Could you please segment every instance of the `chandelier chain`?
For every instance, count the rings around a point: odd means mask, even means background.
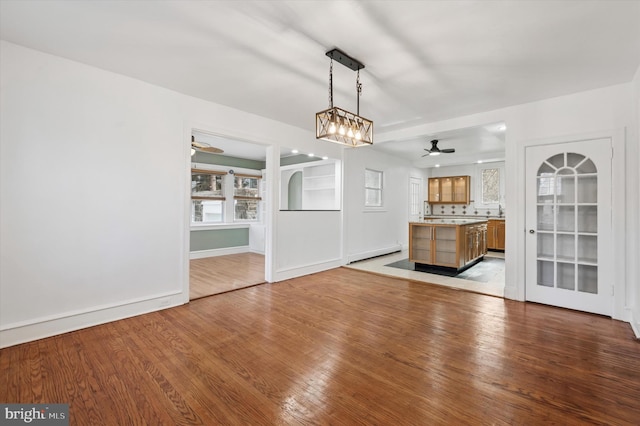
[[[357,95],[357,115],[359,115],[359,103],[360,97],[362,90],[362,85],[360,81],[360,77],[359,68],[357,71],[356,85]]]
[[[333,60],[332,57],[330,63],[329,82],[329,108],[333,108],[333,89],[332,85],[333,77],[332,70],[333,72]]]

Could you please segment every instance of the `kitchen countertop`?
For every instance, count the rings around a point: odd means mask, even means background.
[[[416,222],[409,222],[415,224],[424,224],[447,225],[466,225],[475,224],[486,223],[488,219],[484,218],[430,218],[425,220]]]
[[[453,219],[471,219],[476,220],[480,219],[487,220],[491,219],[492,220],[506,220],[506,216],[497,216],[475,215],[456,216],[448,215],[431,215],[426,217],[425,215],[424,220],[430,220]]]

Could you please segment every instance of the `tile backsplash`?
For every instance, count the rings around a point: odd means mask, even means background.
[[[425,209],[424,216],[478,216],[503,217],[505,216],[505,212],[504,208],[497,208],[487,209],[489,208],[479,209],[472,205],[448,204],[432,204],[425,203]]]

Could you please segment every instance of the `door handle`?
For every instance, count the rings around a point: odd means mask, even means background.
[[[530,229],[529,232],[530,234],[534,234],[536,232],[532,229]]]

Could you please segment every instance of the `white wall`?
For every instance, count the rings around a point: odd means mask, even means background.
[[[0,146],[0,232],[0,347],[184,303],[188,300],[189,142],[192,127],[269,146],[268,153],[280,152],[279,144],[339,159],[343,151],[336,145],[315,140],[313,133],[167,90],[129,78],[1,41]],[[306,261],[321,264],[341,256],[341,250],[333,244]],[[288,242],[296,241],[294,235],[269,235],[283,244],[279,268],[288,269]],[[334,222],[318,222],[313,231],[320,234],[333,232]],[[279,212],[273,205],[268,218],[274,223]]]
[[[342,240],[343,236],[342,217],[342,211],[280,211],[276,224],[278,237],[275,242],[277,256],[274,282],[337,267],[342,264]]]
[[[525,250],[524,173],[526,161],[524,147],[547,142],[572,140],[577,137],[602,136],[611,138],[614,146],[613,168],[614,240],[615,275],[611,278],[615,288],[613,317],[630,321],[632,306],[637,306],[637,293],[640,282],[633,257],[637,257],[637,251],[628,254],[630,246],[638,241],[638,190],[631,187],[637,186],[639,166],[637,125],[633,115],[632,100],[633,85],[628,83],[512,107],[419,126],[387,134],[376,134],[378,143],[469,127],[500,121],[506,121],[506,156],[505,167],[507,176],[505,205],[508,212],[506,250],[511,255],[507,257],[505,296],[524,301],[524,285],[525,277],[524,260]]]
[[[423,178],[423,195],[426,199],[426,171],[412,168],[408,161],[382,154],[364,147],[345,151],[344,193],[346,245],[346,262],[359,260],[408,247],[409,189],[409,176]],[[383,172],[383,208],[365,208],[365,199],[364,182],[365,168]]]
[[[638,263],[638,253],[640,253],[640,212],[640,109],[640,65],[636,71],[632,86],[632,115],[635,120],[635,124],[630,127],[630,139],[635,139],[637,143],[635,145],[630,143],[628,167],[632,170],[629,170],[629,179],[631,183],[628,187],[628,193],[629,201],[628,208],[630,215],[627,226],[629,231],[629,243],[627,257],[627,263],[629,267],[628,279],[630,294],[630,308],[632,312],[632,316],[631,323],[637,338],[640,338],[640,266]]]

